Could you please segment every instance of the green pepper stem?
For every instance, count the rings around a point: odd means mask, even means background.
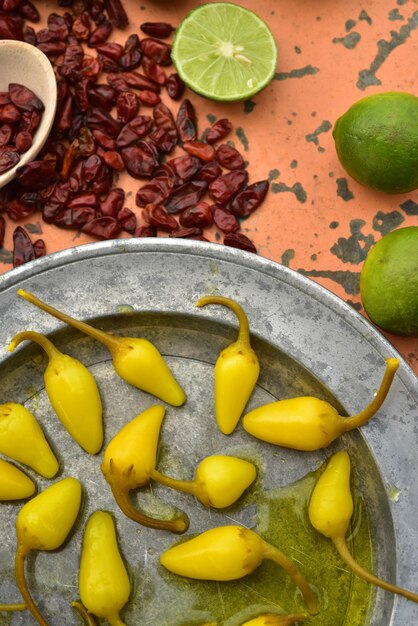
[[[351,569],[356,575],[368,582],[391,592],[402,596],[414,602],[418,603],[418,594],[412,592],[394,585],[378,578],[360,566],[354,559],[348,549],[344,537],[334,537],[332,540],[342,559]]]
[[[85,622],[86,626],[98,626],[95,618],[93,614],[90,613],[82,603],[80,600],[76,600],[78,601],[73,601],[71,604],[79,613]]]
[[[79,330],[89,336],[95,339],[106,346],[111,351],[120,349],[120,339],[111,335],[84,322],[76,319],[64,313],[42,301],[32,294],[21,289],[20,288],[17,292],[20,296],[37,307],[69,325]]]
[[[250,346],[249,325],[248,319],[240,304],[229,298],[222,296],[205,296],[196,301],[195,306],[202,307],[208,304],[218,304],[226,306],[234,312],[238,319],[239,325],[237,343],[242,343],[246,346]]]
[[[151,528],[170,531],[177,534],[183,534],[188,528],[189,524],[189,520],[186,514],[184,512],[178,517],[172,520],[163,520],[152,518],[137,510],[130,502],[128,494],[129,492],[116,486],[111,486],[112,492],[117,503],[122,512],[129,518],[144,526]]]
[[[310,613],[314,615],[318,613],[317,599],[315,594],[302,574],[296,566],[284,553],[274,546],[268,543],[263,540],[264,557],[273,561],[282,567],[289,575],[301,591]]]
[[[341,424],[341,433],[357,428],[363,425],[371,419],[379,409],[383,403],[387,395],[393,380],[395,374],[399,366],[399,360],[396,358],[386,358],[386,369],[379,389],[371,403],[367,407],[357,414],[343,420]]]
[[[21,544],[18,544],[15,560],[15,573],[16,581],[24,601],[25,601],[26,607],[32,614],[40,626],[48,626],[48,622],[44,618],[37,607],[29,591],[25,576],[25,560],[26,556],[30,550],[25,546]]]
[[[161,484],[180,491],[196,495],[196,485],[195,481],[178,480],[167,476],[161,473],[155,469],[150,469],[150,478]]]
[[[21,342],[26,340],[35,342],[35,343],[39,344],[46,353],[49,359],[51,359],[61,354],[61,353],[49,339],[45,336],[37,332],[33,331],[23,331],[15,335],[7,348],[9,352],[13,352],[14,350]]]
[[[11,612],[27,610],[28,607],[24,604],[23,603],[19,604],[1,604],[0,602],[0,612]]]

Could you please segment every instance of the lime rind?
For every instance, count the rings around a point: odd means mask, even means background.
[[[246,99],[259,92],[273,79],[277,64],[277,48],[273,35],[264,21],[251,11],[230,3],[212,3],[200,6],[189,13],[177,29],[172,46],[172,59],[180,78],[194,91],[210,99],[225,101],[234,101]]]

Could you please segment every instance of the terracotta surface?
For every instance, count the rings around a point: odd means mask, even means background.
[[[361,187],[344,172],[335,153],[332,131],[334,122],[350,105],[363,96],[384,91],[402,90],[417,94],[418,62],[418,3],[414,0],[295,0],[291,2],[282,0],[241,0],[241,5],[254,10],[269,24],[277,40],[279,60],[275,78],[265,90],[248,102],[236,104],[221,104],[208,101],[188,91],[184,94],[194,103],[201,133],[217,118],[228,117],[235,127],[229,138],[247,159],[250,182],[268,178],[272,184],[265,203],[242,224],[241,231],[253,240],[260,254],[300,272],[323,285],[363,313],[359,293],[359,277],[362,264],[373,243],[394,228],[418,224],[418,192],[393,196],[373,192]],[[127,30],[112,35],[112,40],[123,42],[131,32],[139,33],[138,24],[147,21],[165,21],[177,25],[190,9],[203,3],[195,0],[125,2],[131,23]],[[86,235],[61,230],[42,222],[40,214],[35,214],[23,223],[34,238],[42,237],[47,243],[47,253],[91,241]],[[418,340],[387,335],[389,340],[418,373]],[[135,192],[142,183],[122,174],[116,184],[131,192],[125,204],[137,213],[141,223],[141,211],[135,205]],[[0,271],[5,272],[11,268],[12,235],[15,224],[8,220]],[[37,3],[45,12],[58,11],[55,2]],[[222,234],[213,229],[208,236],[212,241],[222,241]],[[166,100],[175,113],[180,104]]]

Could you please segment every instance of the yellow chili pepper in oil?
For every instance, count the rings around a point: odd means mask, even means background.
[[[353,512],[353,500],[350,488],[351,461],[346,450],[335,453],[328,462],[326,468],[319,478],[312,492],[309,505],[309,519],[314,528],[319,532],[332,540],[342,559],[356,575],[368,582],[418,603],[418,594],[409,591],[382,580],[378,578],[360,566],[354,559],[348,549],[345,538]]]
[[[335,408],[329,403],[315,397],[308,396],[281,400],[261,406],[247,413],[243,419],[243,427],[250,435],[267,442],[281,446],[303,451],[311,451],[326,447],[338,437],[344,433],[359,427],[363,425],[371,419],[379,409],[386,397],[399,364],[399,359],[389,357],[386,361],[386,369],[379,390],[370,404],[363,410],[357,414],[347,418],[340,416]]]
[[[99,391],[95,379],[88,369],[77,359],[60,351],[48,338],[41,334],[33,331],[24,331],[17,334],[12,340],[8,347],[8,351],[12,351],[23,341],[28,340],[33,341],[40,345],[47,354],[49,361],[44,373],[45,389],[54,410],[63,425],[75,441],[87,452],[95,455],[103,445],[102,405]]]
[[[147,527],[172,531],[176,533],[182,533],[187,530],[189,521],[185,513],[172,520],[165,520],[152,518],[134,508],[129,499],[129,491],[147,485],[151,477],[151,472],[156,466],[157,449],[162,421],[165,415],[165,408],[161,405],[154,405],[142,412],[124,426],[113,438],[106,447],[101,468],[105,478],[111,488],[116,501],[123,513],[131,519]]]
[[[247,488],[252,484],[256,477],[256,469],[253,463],[239,458],[223,455],[215,455],[207,457],[200,462],[197,468],[194,480],[189,481],[174,479],[161,473],[154,468],[150,473],[150,477],[156,481],[169,487],[192,494],[205,506],[216,508],[226,508],[236,502]]]
[[[35,484],[29,476],[28,476],[17,467],[5,460],[0,459],[0,501],[9,501],[25,499],[33,495],[36,489]]]
[[[122,609],[128,601],[131,590],[129,576],[120,553],[117,540],[115,525],[111,514],[105,511],[96,511],[90,517],[85,528],[81,556],[79,576],[79,587],[81,602],[88,612],[100,618],[104,618],[112,626],[125,626],[119,615]]]
[[[185,393],[175,379],[163,357],[155,346],[145,338],[120,337],[107,333],[88,324],[72,317],[47,304],[29,292],[19,289],[17,293],[23,298],[46,312],[98,341],[107,347],[111,353],[115,370],[120,377],[130,384],[174,406],[181,406],[186,400]]]
[[[250,344],[250,335],[248,319],[242,307],[232,299],[221,296],[206,296],[201,298],[196,302],[196,306],[201,307],[211,304],[221,304],[231,309],[237,317],[239,322],[238,339],[222,350],[217,359],[214,370],[215,406],[215,415],[220,431],[227,435],[231,434],[235,429],[253,391],[258,379],[260,368],[258,358]]]
[[[50,486],[26,503],[19,511],[16,522],[17,546],[15,564],[15,571],[16,581],[25,603],[40,626],[48,626],[47,622],[36,605],[29,591],[25,576],[25,559],[29,552],[34,550],[47,551],[56,550],[64,543],[74,524],[80,509],[81,499],[81,484],[77,479],[69,477],[61,480]]]
[[[258,534],[244,527],[236,525],[231,525],[212,528],[189,540],[171,547],[160,556],[160,563],[168,570],[178,575],[190,578],[202,580],[227,581],[239,579],[251,573],[266,559],[274,561],[286,571],[301,591],[308,608],[312,614],[317,614],[317,598],[308,583],[296,566],[286,555],[277,548],[263,540]]]
[[[11,402],[0,405],[0,452],[8,457],[29,467],[45,478],[52,478],[59,471],[59,463],[50,447],[40,426],[35,417],[21,404]]]

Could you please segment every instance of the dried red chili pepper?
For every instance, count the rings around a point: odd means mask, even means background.
[[[193,105],[189,99],[184,99],[177,112],[176,119],[176,125],[179,138],[182,142],[188,142],[196,140],[197,134],[197,123],[195,110]],[[207,160],[213,160],[212,158]]]
[[[19,109],[10,103],[0,107],[0,122],[14,124],[19,121],[21,115]]]
[[[0,173],[4,172],[12,168],[18,163],[20,159],[19,154],[17,150],[14,146],[6,146],[8,145],[0,147]]]
[[[207,143],[212,144],[217,142],[223,139],[230,133],[232,129],[232,125],[230,121],[226,118],[221,119],[216,121],[205,135],[205,139]]]
[[[172,73],[168,75],[165,85],[167,93],[173,100],[179,100],[182,96],[184,92],[185,88],[185,84],[177,73]]]
[[[102,216],[94,219],[86,223],[82,228],[82,232],[101,239],[112,239],[117,237],[121,231],[121,225],[117,219],[109,216]]]
[[[18,83],[10,83],[8,88],[11,101],[20,111],[25,111],[29,112],[36,111],[42,112],[45,108],[43,102],[35,94],[32,90]]]
[[[23,28],[24,20],[19,16],[9,15],[2,13],[4,14],[0,14],[0,39],[8,39],[17,40],[21,41],[23,37]]]
[[[174,149],[176,145],[176,140],[170,132],[162,128],[158,128],[158,129],[151,133],[148,138],[151,141],[157,146],[158,150],[166,154],[170,154]]]
[[[224,245],[244,250],[253,253],[257,253],[257,249],[251,240],[247,237],[241,233],[230,233],[225,235],[223,241]]]
[[[29,236],[25,229],[19,225],[13,232],[13,267],[17,267],[30,261],[34,260],[36,256],[33,245]]]
[[[38,10],[34,4],[28,0],[21,0],[18,5],[17,10],[20,16],[32,22],[36,23],[40,21],[40,15]],[[29,30],[27,29],[31,27],[26,27],[25,30]]]
[[[140,25],[140,29],[146,34],[152,37],[164,39],[169,37],[173,33],[175,29],[171,24],[163,22],[145,22]]]
[[[112,169],[120,172],[124,170],[125,166],[122,158],[118,152],[114,151],[109,151],[103,153],[102,157],[106,164]]]
[[[161,98],[160,97],[157,93],[147,90],[140,90],[137,96],[140,102],[146,106],[153,107],[160,103],[161,102]]]
[[[35,160],[17,169],[17,175],[16,180],[23,187],[35,191],[47,186],[57,178],[57,174],[55,169],[55,165],[52,161],[44,160]]]
[[[100,206],[100,213],[104,216],[110,216],[116,218],[118,213],[122,209],[125,199],[125,191],[121,188],[113,188],[105,198],[101,201]]]
[[[185,228],[187,227],[182,227],[169,233],[169,237],[176,238],[193,238],[197,236],[201,236],[203,232],[201,228],[197,227],[193,227]]]
[[[131,145],[121,149],[121,154],[127,170],[132,177],[137,179],[151,177],[154,170],[158,164],[158,151],[153,144],[144,140],[139,140],[135,145]]]
[[[211,226],[213,222],[213,216],[211,208],[207,202],[202,201],[193,206],[189,207],[182,212],[179,217],[179,222],[181,226],[189,228],[194,227],[198,227],[203,228]]]
[[[171,216],[162,205],[147,204],[142,213],[144,221],[149,225],[157,227],[157,228],[166,232],[171,232],[178,229],[178,224],[174,217]]]
[[[215,160],[216,152],[214,147],[202,141],[196,141],[189,141],[183,144],[183,148],[187,153],[198,157],[201,161],[208,162]]]
[[[126,207],[120,210],[117,215],[117,218],[121,225],[122,230],[124,230],[130,234],[134,234],[136,230],[137,224],[137,219],[135,213]]]
[[[105,8],[111,22],[115,27],[121,29],[125,29],[129,23],[129,20],[125,10],[120,0],[104,0]]]
[[[39,258],[46,255],[46,244],[44,240],[42,239],[37,239],[33,244],[34,254],[35,252],[35,258]]]
[[[177,157],[168,161],[167,163],[174,172],[180,181],[185,182],[195,177],[195,176],[201,167],[201,161],[197,157],[190,155],[186,154],[186,155]]]
[[[157,127],[164,129],[168,133],[171,138],[173,142],[177,142],[177,137],[178,137],[176,124],[172,113],[168,107],[162,102],[153,108],[153,115],[154,121]]]
[[[216,204],[226,205],[242,188],[248,181],[248,172],[245,170],[236,170],[223,175],[211,182],[208,189],[209,194]]]
[[[118,136],[124,125],[119,121],[115,119],[104,109],[94,108],[96,109],[90,109],[87,115],[87,121],[88,127],[92,130],[99,130],[114,138]]]
[[[33,28],[26,25],[23,30],[23,41],[31,45],[36,46],[37,42],[37,39],[36,34]]]
[[[142,68],[146,76],[155,82],[160,85],[165,85],[167,79],[167,75],[165,71],[162,66],[152,59],[144,56],[142,63]]]
[[[153,38],[148,37],[141,40],[141,49],[144,55],[155,61],[157,63],[164,66],[171,65],[171,46],[168,44]]]
[[[162,204],[171,192],[172,186],[167,178],[165,179],[158,179],[154,177],[153,180],[138,189],[136,196],[136,206],[143,207],[148,204]]]
[[[119,67],[123,70],[130,70],[140,66],[142,61],[143,57],[142,53],[139,48],[137,49],[133,49],[129,51],[124,53],[119,60]]]
[[[125,125],[120,132],[116,139],[116,144],[119,149],[126,147],[138,141],[148,134],[152,126],[153,122],[152,118],[148,116],[139,115]]]
[[[89,84],[87,92],[89,100],[91,105],[105,110],[110,111],[116,102],[117,92],[114,88],[109,85],[103,84]]]
[[[153,91],[159,94],[160,90],[159,85],[154,82],[144,75],[139,73],[135,71],[129,71],[127,72],[121,72],[119,76],[125,81],[128,86],[141,90],[146,90]]]
[[[67,203],[67,207],[72,209],[82,207],[88,206],[98,210],[99,206],[99,201],[96,193],[89,192],[84,192],[75,194],[69,199]]]
[[[94,47],[98,45],[107,41],[113,29],[113,27],[110,21],[105,19],[99,24],[96,27],[92,32],[88,40],[88,47]]]
[[[196,180],[205,180],[209,183],[216,178],[222,174],[222,169],[220,165],[215,161],[211,161],[202,166],[198,172],[195,177]]]
[[[19,199],[12,199],[7,203],[7,207],[6,209],[8,217],[13,221],[18,221],[26,218],[30,215],[34,213],[38,208],[36,203],[26,203]]]
[[[231,212],[238,217],[243,217],[249,215],[258,208],[265,198],[269,188],[269,180],[262,180],[264,181],[259,181],[252,184],[235,196],[230,205]]]
[[[73,208],[66,207],[59,211],[50,221],[52,223],[60,228],[69,229],[74,229],[78,230],[91,221],[96,218],[96,212],[93,207],[85,206],[81,206]]]
[[[92,21],[90,16],[87,11],[83,11],[75,17],[72,26],[72,33],[78,40],[85,41],[89,39],[91,33],[92,27]]]
[[[106,43],[96,45],[95,48],[98,53],[105,56],[114,61],[118,61],[122,57],[124,53],[124,49],[122,45],[117,43],[113,43],[105,42]]]
[[[207,190],[208,184],[206,181],[189,181],[176,189],[163,204],[169,213],[178,213],[188,208],[197,204]]]
[[[139,109],[139,101],[135,93],[131,91],[125,91],[118,94],[116,101],[117,119],[122,122],[126,123],[130,121],[137,116]]]
[[[222,167],[229,170],[233,170],[242,169],[246,166],[243,158],[239,151],[233,147],[227,144],[221,144],[216,151],[216,159]]]
[[[211,208],[214,222],[218,229],[225,233],[237,232],[240,228],[240,224],[236,217],[225,207],[217,204],[213,204]]]
[[[98,130],[93,130],[92,133],[94,137],[97,144],[106,150],[112,151],[116,149],[117,145],[115,140]]]

